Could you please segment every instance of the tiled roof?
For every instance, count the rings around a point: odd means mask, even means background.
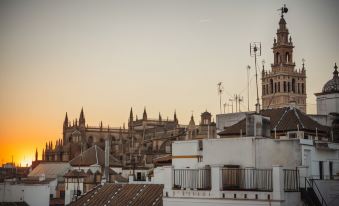
[[[231,135],[239,135],[240,137],[240,133],[241,131],[242,135],[245,135],[246,134],[246,119],[247,118],[243,119],[237,123],[233,125],[226,128],[225,129],[224,131],[218,133],[218,135],[222,136]]]
[[[44,175],[45,175],[46,178],[56,178],[59,176],[63,176],[70,168],[70,164],[66,162],[43,162],[45,163],[41,163],[31,171],[28,175],[28,177],[38,177]]]
[[[101,148],[96,145],[94,145],[82,153],[82,156],[81,154],[74,158],[69,162],[72,166],[89,166],[97,164],[103,166],[104,166],[105,158],[105,152]],[[115,166],[120,167],[121,165],[120,161],[115,158],[114,158],[111,154],[109,158],[110,166]]]
[[[83,170],[79,170],[81,171],[74,169],[76,170],[72,170],[68,172],[63,176],[65,177],[87,177],[87,175]]]
[[[285,107],[281,108],[262,110],[261,113],[262,115],[270,118],[270,125],[272,132],[276,129],[277,132],[297,131],[297,130],[314,132],[317,130],[318,133],[326,134],[328,130],[328,127],[321,125],[306,114],[302,112],[294,107]],[[225,128],[225,130],[219,133],[220,136],[239,135],[241,129],[243,135],[246,134],[246,118],[233,125],[229,127]]]
[[[80,206],[87,205],[85,206],[110,205],[118,206],[135,205],[145,205],[162,206],[163,186],[154,184],[118,184],[106,183],[108,184],[97,186],[92,190],[82,196],[76,201],[69,204],[72,206]]]

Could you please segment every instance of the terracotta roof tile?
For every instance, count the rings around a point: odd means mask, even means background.
[[[270,118],[271,129],[273,133],[275,127],[277,132],[298,131],[296,130],[305,131],[316,132],[316,130],[324,135],[328,132],[328,127],[321,125],[306,114],[297,109],[293,107],[285,107],[281,108],[262,110],[261,113],[262,115]],[[225,128],[225,130],[217,134],[221,136],[229,136],[240,135],[240,130],[244,136],[246,133],[246,117],[237,123],[229,127]]]
[[[154,184],[116,184],[108,183],[104,185],[96,187],[91,191],[81,197],[76,201],[69,204],[72,206],[88,205],[86,206],[97,205],[112,205],[116,206],[135,205],[150,205],[161,206],[162,204],[163,186]]]

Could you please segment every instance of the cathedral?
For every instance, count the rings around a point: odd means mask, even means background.
[[[131,108],[127,127],[104,127],[102,121],[98,127],[87,125],[83,109],[82,108],[78,119],[69,122],[67,112],[63,124],[63,138],[56,141],[55,145],[51,142],[46,143],[46,147],[43,151],[42,158],[43,161],[70,161],[81,153],[94,145],[96,145],[105,150],[105,140],[109,139],[110,143],[111,153],[116,159],[120,160],[122,165],[131,165],[132,161],[136,161],[141,166],[153,164],[153,159],[166,155],[171,154],[172,141],[193,139],[216,138],[216,124],[211,120],[212,114],[206,111],[201,114],[201,122],[197,126],[192,115],[189,125],[180,125],[175,111],[173,115],[173,119],[163,119],[160,113],[158,118],[149,118],[145,107],[141,119],[133,115],[133,109]]]
[[[286,22],[284,18],[283,11],[279,23],[279,27],[276,34],[272,48],[274,56],[274,61],[271,65],[271,71],[266,71],[263,65],[262,74],[262,101],[263,109],[275,108],[279,108],[288,106],[293,101],[299,109],[305,113],[306,113],[306,72],[304,62],[301,69],[295,69],[295,63],[293,60],[293,53],[294,45],[292,39],[286,26]]]

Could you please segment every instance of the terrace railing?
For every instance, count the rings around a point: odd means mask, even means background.
[[[284,174],[284,191],[287,192],[298,192],[300,187],[300,180],[299,171],[297,170],[289,169],[285,169],[283,170]]]
[[[210,190],[211,188],[211,169],[209,168],[205,168],[203,169],[174,169],[173,172],[174,172],[173,177],[173,188],[176,189],[183,189],[204,190]]]
[[[223,191],[224,190],[239,190],[262,191],[271,191],[273,190],[272,181],[272,169],[264,169],[246,168],[242,169],[238,168],[222,168],[221,170]]]

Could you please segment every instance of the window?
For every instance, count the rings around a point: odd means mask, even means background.
[[[301,93],[304,94],[304,83],[302,83],[301,86]]]
[[[282,83],[278,82],[278,92],[280,92],[280,84]]]
[[[278,51],[276,54],[276,61],[274,61],[278,64],[280,64],[281,60],[280,62],[280,53]]]
[[[275,81],[274,86],[274,91],[276,94],[277,90],[277,83]]]
[[[290,61],[290,55],[287,51],[286,53],[286,62],[289,63]]]
[[[284,90],[282,91],[286,92],[286,81],[284,81]]]
[[[271,89],[270,93],[273,93],[274,89],[273,91],[273,79],[270,79],[270,89]]]
[[[295,79],[293,77],[292,82],[292,92],[295,93]]]

